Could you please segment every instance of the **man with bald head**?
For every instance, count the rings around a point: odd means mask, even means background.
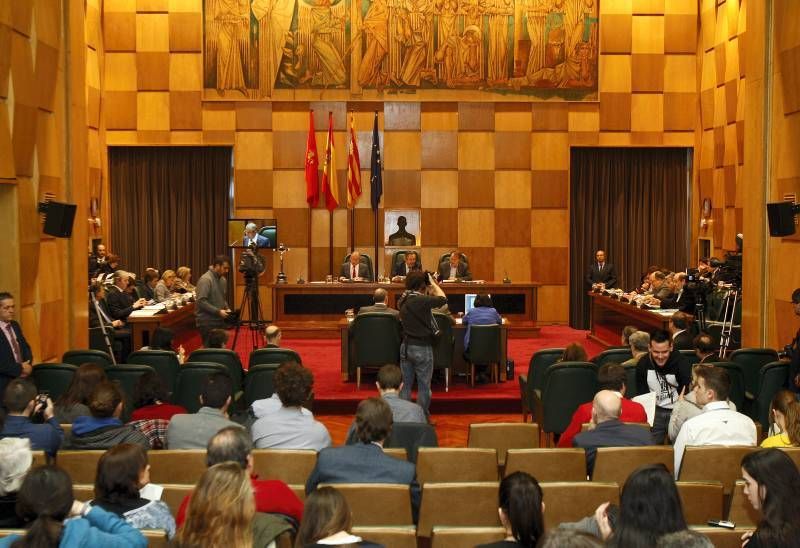
[[[354,251],[350,254],[349,261],[342,265],[340,276],[340,281],[367,281],[369,274],[367,265],[360,262],[361,257],[360,252]]]
[[[634,424],[627,424],[620,421],[622,402],[619,394],[610,390],[601,390],[594,396],[592,414],[589,430],[575,436],[573,440],[573,446],[582,448],[586,450],[587,475],[592,476],[597,447],[617,447],[644,446],[652,444],[652,438],[648,429]]]
[[[388,306],[386,302],[387,296],[387,291],[383,288],[378,288],[374,291],[373,298],[374,305],[364,306],[360,307],[358,314],[371,313],[387,313],[399,318],[399,311]]]

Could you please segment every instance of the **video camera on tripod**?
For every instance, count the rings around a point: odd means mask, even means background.
[[[249,246],[242,252],[238,266],[238,271],[244,275],[245,279],[248,283],[252,281],[257,281],[258,276],[263,273],[265,269],[265,265],[263,257],[259,253],[259,249],[256,242],[251,242]]]

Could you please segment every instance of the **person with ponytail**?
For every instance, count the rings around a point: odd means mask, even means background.
[[[141,533],[117,516],[102,509],[74,499],[71,479],[65,471],[54,466],[42,466],[31,470],[23,482],[17,497],[17,514],[26,523],[27,531],[25,536],[13,535],[0,539],[0,548],[94,547],[113,548],[146,548],[148,542]]]
[[[764,440],[761,445],[762,448],[787,447],[800,446],[800,405],[795,394],[789,390],[780,390],[775,394],[770,407],[770,431],[771,435]]]
[[[527,473],[518,471],[506,476],[501,483],[499,489],[499,506],[498,511],[502,525],[506,530],[506,538],[502,541],[482,545],[477,548],[492,548],[517,547],[534,548],[544,533],[543,513],[545,508],[542,491],[536,479]]]
[[[800,547],[800,508],[797,504],[797,496],[800,491],[800,471],[790,457],[779,449],[771,448],[753,452],[746,455],[741,462],[742,474],[745,484],[744,493],[755,510],[760,511],[762,518],[755,531],[747,531],[742,537],[743,545],[747,548],[795,548]]]

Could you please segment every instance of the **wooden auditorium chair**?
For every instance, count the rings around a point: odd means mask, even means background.
[[[505,466],[507,451],[511,449],[518,449],[539,448],[539,425],[529,423],[474,423],[469,426],[468,448],[486,448],[495,449],[497,453],[498,466]]]
[[[408,485],[373,483],[345,483],[343,484],[320,484],[319,487],[333,487],[343,495],[347,501],[350,508],[353,526],[402,526],[413,527],[410,487]]]
[[[758,449],[751,446],[687,446],[684,453],[678,478],[681,481],[718,481],[722,484],[725,496],[731,495],[736,480],[741,479],[741,461],[744,456]]]
[[[482,526],[497,527],[501,525],[497,509],[497,501],[499,482],[489,482],[457,483],[428,483],[422,486],[422,496],[417,533],[418,537],[431,538],[434,526]]]
[[[580,448],[541,448],[539,449],[508,449],[504,472],[505,476],[517,471],[524,471],[535,477],[539,482],[586,481],[586,465],[585,450]]]
[[[506,531],[504,527],[461,527],[437,526],[433,528],[432,543],[432,548],[460,548],[468,546],[474,546],[501,541],[506,538]]]
[[[440,448],[420,447],[418,452],[416,469],[418,482],[422,485],[431,482],[479,482],[494,481],[498,480],[496,451],[492,449],[478,448]]]
[[[305,485],[307,479],[316,464],[317,455],[315,450],[266,449],[256,449],[252,451],[253,465],[253,471],[262,479],[277,479],[289,484]]]
[[[367,541],[393,548],[417,548],[416,528],[413,526],[354,526],[351,530],[352,534],[360,537]]]
[[[722,520],[724,515],[723,509],[724,501],[722,484],[717,481],[702,482],[698,481],[678,481],[676,485],[682,504],[685,520],[688,525],[706,525],[709,520]]]
[[[597,449],[592,479],[594,481],[615,482],[622,486],[632,472],[642,465],[663,463],[672,474],[674,466],[674,455],[672,446],[660,445],[658,446],[628,447],[601,447]]]
[[[615,483],[597,482],[584,482],[540,482],[546,507],[544,514],[545,527],[546,530],[556,527],[561,523],[577,521],[587,516],[593,515],[598,506],[604,502],[619,503],[619,485]]]

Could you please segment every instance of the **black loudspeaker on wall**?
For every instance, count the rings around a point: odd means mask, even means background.
[[[77,205],[50,201],[40,204],[40,210],[45,216],[44,233],[56,237],[67,238],[71,236]]]

